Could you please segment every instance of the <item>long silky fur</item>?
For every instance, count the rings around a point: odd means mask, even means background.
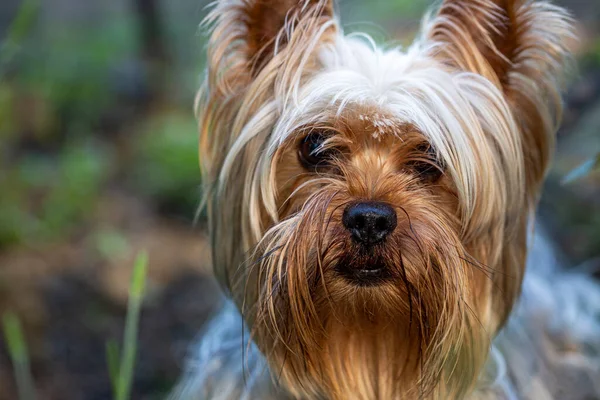
[[[443,399],[482,398],[487,395],[556,396],[558,373],[550,353],[565,337],[554,337],[542,306],[529,299],[527,282],[520,306],[491,348],[491,342],[508,319],[521,290],[527,247],[527,233],[549,159],[561,113],[560,90],[572,32],[570,16],[563,10],[540,1],[447,0],[424,22],[422,34],[408,50],[379,48],[368,36],[344,36],[330,0],[221,0],[206,21],[213,31],[208,46],[208,72],[197,106],[201,130],[200,157],[204,177],[215,273],[230,300],[202,340],[192,376],[181,384],[176,398],[260,398],[277,397],[342,399],[346,398]],[[400,221],[394,233],[369,254],[358,252],[340,223],[343,208],[356,199],[378,199],[394,205]],[[314,129],[334,132],[323,147],[346,146],[352,161],[340,157],[331,161],[332,172],[310,174],[298,163],[296,146],[301,137]],[[338,265],[384,263],[394,279],[371,289],[350,286],[335,273]],[[432,146],[445,173],[436,185],[423,185],[420,177],[397,167],[425,157],[418,152],[423,141]],[[520,376],[533,372],[515,361],[526,348],[545,368],[534,390]],[[527,281],[550,287],[574,274],[534,268]],[[573,338],[573,352],[589,363],[592,359],[577,333],[568,331],[562,336]],[[520,330],[540,336],[537,348],[517,339]]]

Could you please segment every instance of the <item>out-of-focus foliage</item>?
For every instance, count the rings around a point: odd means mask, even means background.
[[[59,238],[69,228],[75,227],[78,223],[92,207],[100,192],[101,187],[108,177],[110,164],[110,155],[104,150],[102,145],[91,141],[75,141],[64,145],[57,157],[44,157],[33,154],[23,155],[16,164],[2,173],[1,182],[3,194],[0,198],[0,244],[32,242]]]
[[[170,206],[176,209],[180,207],[189,210],[198,204],[200,196],[200,184],[197,149],[197,137],[193,134],[182,135],[181,132],[196,132],[196,123],[191,111],[187,113],[178,112],[162,113],[150,118],[140,128],[140,143],[133,156],[133,166],[131,177],[133,186],[143,194],[166,206]]]
[[[0,248],[13,244],[31,244],[62,240],[82,227],[106,190],[114,187],[144,196],[159,207],[172,207],[183,215],[193,215],[198,199],[199,178],[195,123],[191,105],[196,83],[185,85],[179,78],[187,79],[202,68],[193,56],[185,73],[177,73],[182,69],[174,64],[165,80],[178,83],[151,97],[148,66],[142,58],[138,18],[132,10],[107,7],[102,21],[82,22],[68,18],[62,23],[48,16],[50,4],[42,3],[41,17],[36,21],[37,1],[28,0],[20,9],[3,45],[0,60],[0,180],[3,194],[0,198]],[[190,22],[190,31],[194,33],[196,24]],[[107,240],[100,240],[101,248],[106,247]],[[173,110],[154,112],[153,108]],[[175,33],[181,35],[181,29],[175,29]],[[188,43],[196,39],[191,34]]]

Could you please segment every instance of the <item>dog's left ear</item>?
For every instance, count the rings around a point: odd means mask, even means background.
[[[208,64],[210,73],[209,82],[220,82],[221,88],[234,89],[246,86],[253,79],[277,56],[283,53],[291,47],[298,47],[299,52],[303,50],[300,45],[309,43],[323,26],[330,26],[334,18],[334,7],[333,0],[219,0],[206,21],[212,26],[212,33],[209,44]]]
[[[523,141],[528,188],[536,188],[543,178],[554,142],[553,137],[560,119],[562,107],[560,96],[564,66],[569,54],[567,49],[569,41],[574,38],[571,18],[566,11],[547,2],[527,0],[444,0],[437,15],[426,29],[425,38],[434,57],[453,68],[476,73],[486,77],[502,90],[523,133]]]

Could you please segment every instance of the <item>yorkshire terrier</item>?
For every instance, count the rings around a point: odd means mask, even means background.
[[[588,399],[600,397],[598,319],[600,288],[584,276],[552,268],[553,260],[537,258],[523,285],[533,215],[551,155],[562,108],[560,92],[574,29],[567,11],[540,0],[446,0],[425,19],[420,37],[407,50],[379,47],[366,35],[343,35],[332,0],[219,0],[206,21],[210,28],[206,77],[197,105],[201,133],[200,157],[206,189],[209,227],[215,273],[229,299],[200,342],[197,358],[172,397],[190,399]]]

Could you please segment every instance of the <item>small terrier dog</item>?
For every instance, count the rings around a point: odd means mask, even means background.
[[[560,93],[573,28],[568,12],[545,2],[525,0],[446,0],[425,19],[420,36],[408,50],[379,48],[367,35],[343,35],[332,0],[219,0],[206,21],[211,28],[206,81],[197,103],[201,131],[200,158],[204,176],[215,273],[230,299],[202,339],[197,358],[172,397],[191,399],[558,399],[599,398],[598,378],[600,288],[582,275],[552,268],[553,260],[536,257],[531,278],[523,283],[532,218],[551,154],[562,107]],[[569,306],[582,311],[574,322]]]

